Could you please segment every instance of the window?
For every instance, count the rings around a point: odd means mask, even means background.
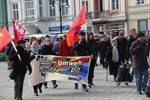
[[[55,0],[49,0],[49,13],[50,17],[54,17],[55,15],[55,8],[54,3],[55,5]]]
[[[39,16],[42,17],[43,16],[42,5],[42,0],[39,0]]]
[[[68,4],[68,0],[62,0],[62,15],[68,15],[68,7],[65,6]]]
[[[111,0],[111,10],[118,10],[119,8],[119,0]]]
[[[88,5],[89,7],[88,2],[88,0],[82,0],[82,7],[85,3],[86,9],[86,13],[88,13],[89,9]]]
[[[26,17],[31,18],[33,18],[35,13],[34,8],[35,7],[34,4],[34,0],[25,0],[25,4],[26,12]]]
[[[18,6],[18,4],[14,4],[12,5],[13,11],[13,19],[18,20],[19,20],[19,19]]]
[[[140,4],[144,4],[144,0],[137,0],[137,4],[140,5]]]
[[[143,32],[146,33],[144,32],[148,29],[148,25],[147,21],[149,20],[145,19],[143,20],[138,20],[138,32]]]

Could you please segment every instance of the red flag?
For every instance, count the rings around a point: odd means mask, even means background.
[[[69,47],[73,45],[75,41],[76,43],[77,39],[78,41],[79,35],[78,33],[80,32],[81,25],[83,25],[86,21],[85,7],[85,5],[84,5],[81,10],[78,16],[69,30],[67,34],[66,40]]]
[[[3,25],[2,30],[0,30],[0,52],[9,42],[10,44],[11,38],[5,26],[4,27]]]
[[[14,37],[14,43],[16,44],[18,40],[24,39],[23,38],[24,36],[27,31],[19,24],[14,20],[13,19],[13,23]]]

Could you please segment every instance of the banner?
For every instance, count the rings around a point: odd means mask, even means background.
[[[37,55],[34,57],[36,58],[31,61],[32,71],[31,75],[29,77],[29,84],[33,86],[46,81],[57,80],[64,81],[68,81],[77,82],[86,83],[88,75],[89,65],[90,67],[90,60],[91,62],[90,56],[86,56],[72,57],[54,56],[50,55]]]

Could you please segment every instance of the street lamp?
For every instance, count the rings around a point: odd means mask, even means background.
[[[62,6],[66,6],[64,7],[69,8],[68,0],[65,1],[67,2],[62,3],[63,0],[57,0],[60,2],[56,3],[58,5],[59,9],[60,23],[60,33],[62,34],[63,33],[62,30]],[[52,2],[51,10],[52,9],[56,8],[54,6],[54,2],[55,4],[54,0]]]

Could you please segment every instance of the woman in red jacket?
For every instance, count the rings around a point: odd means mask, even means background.
[[[66,34],[65,36],[64,34],[63,39],[60,44],[59,53],[60,56],[71,56],[72,54],[72,47],[68,47],[66,40]]]

